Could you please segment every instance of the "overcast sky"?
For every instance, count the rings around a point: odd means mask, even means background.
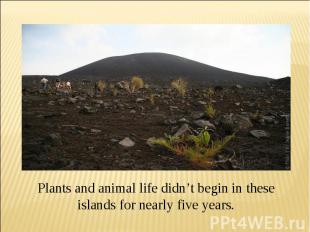
[[[22,71],[23,75],[31,74],[42,75],[58,75],[97,60],[113,56],[144,52],[162,52],[176,55],[228,70],[275,78],[290,76],[290,27],[286,25],[259,24],[255,25],[237,25],[233,24],[221,25],[204,24],[154,25],[149,24],[131,25],[43,25],[22,25],[23,64]]]

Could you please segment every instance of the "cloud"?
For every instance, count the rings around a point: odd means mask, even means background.
[[[289,33],[282,37],[276,35],[269,31],[278,26],[252,25],[199,25],[191,26],[185,29],[182,25],[173,27],[158,25],[152,27],[144,26],[137,28],[137,38],[141,50],[148,48],[153,44],[157,45],[154,51],[163,51],[175,54],[199,61],[211,65],[230,70],[252,74],[275,77],[281,77],[290,74],[290,48]]]
[[[234,71],[277,78],[290,75],[290,40],[289,27],[284,25],[200,25],[193,25],[31,25],[23,27],[23,74],[60,74],[91,62],[110,56],[142,52],[164,52],[181,56],[214,66]]]
[[[26,41],[22,45],[27,47],[24,52],[28,52],[32,56],[25,54],[24,58],[24,73],[33,73],[40,68],[40,74],[46,73],[53,74],[60,74],[70,70],[105,57],[113,55],[113,49],[106,41],[107,33],[102,26],[96,25],[84,25],[66,26],[62,25],[55,31],[50,32],[50,31],[42,29],[42,33],[35,37],[30,34],[25,39]]]

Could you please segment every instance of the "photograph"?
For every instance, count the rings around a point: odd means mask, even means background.
[[[291,90],[291,33],[290,26],[285,24],[23,24],[21,28],[22,32],[22,158],[22,170],[168,170],[212,170],[216,171],[235,170],[291,170],[291,138],[290,134]]]

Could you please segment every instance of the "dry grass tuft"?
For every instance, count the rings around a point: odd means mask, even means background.
[[[96,85],[96,91],[95,89],[96,92],[99,91],[101,95],[103,93],[105,88],[106,88],[106,83],[102,80],[101,80],[97,82]]]
[[[212,104],[208,104],[205,109],[205,112],[206,116],[212,119],[213,118],[216,116],[216,110],[213,106]]]
[[[154,105],[155,103],[155,94],[150,94],[149,98],[151,105]]]
[[[192,135],[180,137],[171,136],[167,136],[164,138],[154,139],[151,143],[162,146],[177,155],[184,156],[192,162],[204,168],[209,168],[213,163],[211,158],[227,145],[230,140],[234,138],[234,135],[227,136],[220,140],[212,141],[210,140],[210,136],[207,131],[203,131],[198,135]]]
[[[139,89],[143,88],[144,86],[144,82],[142,78],[138,76],[134,76],[133,78],[132,76],[131,83],[131,91],[132,93]]]
[[[171,82],[171,86],[172,88],[177,90],[179,94],[183,97],[185,96],[187,89],[187,82],[184,80],[180,78],[176,80],[174,80]]]

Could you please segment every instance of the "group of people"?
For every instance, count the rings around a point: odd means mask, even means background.
[[[56,91],[57,90],[61,89],[64,90],[71,90],[71,82],[67,81],[61,81],[58,77],[55,82]],[[47,80],[44,76],[40,81],[41,85],[41,89],[44,89],[42,90],[47,91],[48,87],[48,78]]]
[[[72,85],[71,87],[71,82],[67,81],[61,81],[58,77],[55,81],[55,86],[56,90],[59,90],[65,92],[71,91]],[[95,94],[102,94],[106,86],[105,82],[100,80],[101,81],[95,82],[94,90],[95,88]],[[48,89],[48,84],[49,80],[46,78],[44,77],[40,80],[41,88],[43,91],[47,91]],[[83,85],[83,82],[82,83]]]

